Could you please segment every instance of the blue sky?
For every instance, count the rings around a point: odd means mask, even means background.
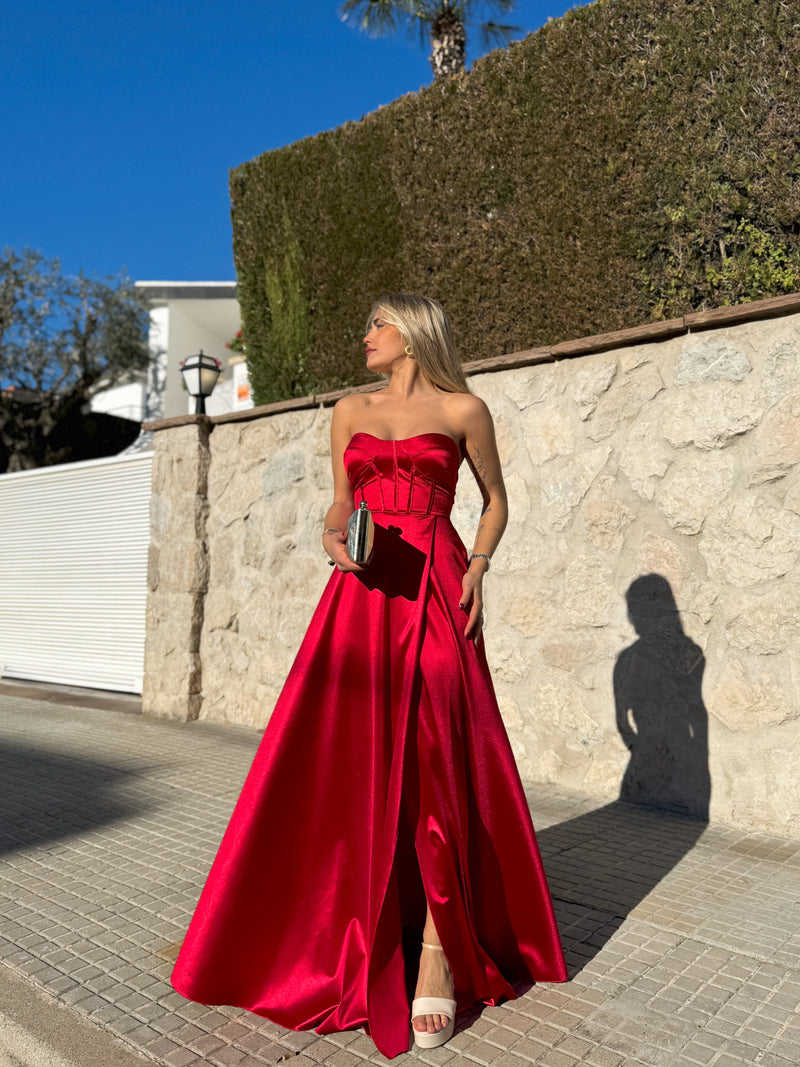
[[[61,260],[64,270],[107,276],[125,268],[134,279],[221,280],[233,277],[227,183],[229,169],[263,152],[349,121],[433,81],[425,50],[406,34],[374,40],[349,28],[338,19],[338,0],[28,0],[7,0],[0,10],[0,146],[0,246],[32,247]],[[501,20],[522,27],[517,39],[576,5],[574,0],[519,0],[515,12]],[[469,46],[469,61],[482,54],[476,32]]]

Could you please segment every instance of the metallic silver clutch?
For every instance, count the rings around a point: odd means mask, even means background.
[[[346,546],[348,554],[353,561],[358,564],[363,564],[367,562],[372,552],[374,536],[374,521],[366,503],[363,499],[357,508],[350,516],[347,523],[347,537]]]

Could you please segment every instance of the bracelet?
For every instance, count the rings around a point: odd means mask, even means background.
[[[484,558],[487,562],[487,572],[491,564],[490,556],[482,553],[474,553],[470,556],[469,563],[471,563],[474,558]]]
[[[341,533],[341,530],[340,530],[336,528],[328,528],[324,530],[323,531],[323,535],[330,532]]]

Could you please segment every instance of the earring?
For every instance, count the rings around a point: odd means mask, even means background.
[[[410,345],[406,345],[404,350],[406,355],[412,358],[413,358],[413,352]]]

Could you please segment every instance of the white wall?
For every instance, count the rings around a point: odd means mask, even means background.
[[[125,385],[121,385],[103,392],[96,396],[91,403],[91,410],[139,422],[144,421],[146,409],[146,390],[144,380]]]

